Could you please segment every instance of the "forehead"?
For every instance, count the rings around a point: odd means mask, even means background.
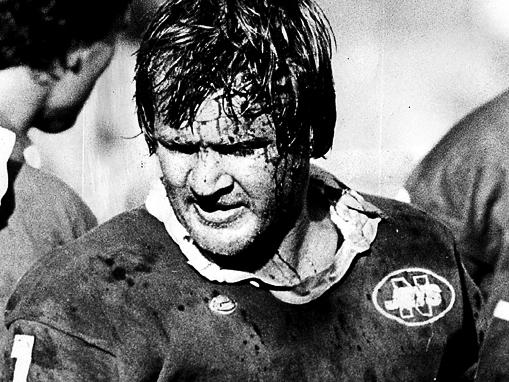
[[[224,96],[223,92],[219,91],[206,98],[199,108],[193,120],[187,121],[177,128],[158,123],[156,125],[156,134],[169,139],[211,141],[213,142],[226,140],[230,142],[252,138],[261,138],[275,140],[275,129],[270,116],[256,111],[260,109],[259,105],[249,105],[245,97],[239,96],[235,96],[228,99]]]

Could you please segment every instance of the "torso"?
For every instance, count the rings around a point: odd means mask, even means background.
[[[233,285],[213,283],[205,279],[189,266],[177,247],[166,234],[161,224],[142,209],[119,217],[114,223],[104,226],[88,241],[86,237],[73,247],[80,255],[74,264],[65,263],[60,253],[54,254],[52,262],[54,297],[44,301],[52,306],[52,310],[34,308],[29,300],[20,303],[8,322],[18,318],[38,320],[107,349],[118,358],[120,381],[177,380],[235,381],[239,380],[290,381],[432,381],[444,366],[442,381],[454,381],[466,368],[475,349],[475,335],[468,324],[471,317],[463,305],[465,289],[448,235],[439,227],[428,230],[430,221],[422,216],[411,216],[405,213],[383,221],[372,249],[359,257],[342,281],[316,300],[300,306],[281,302],[264,289],[255,287],[247,282]],[[402,276],[410,287],[417,286],[414,275],[438,285],[440,300],[425,300],[420,306],[411,303],[406,311],[395,294],[392,280]],[[226,304],[230,314],[219,314],[208,306],[217,295],[225,296],[236,305]],[[448,352],[455,355],[445,366],[438,361]],[[83,287],[77,289],[64,285],[87,279]],[[20,290],[30,285],[30,277],[39,278],[43,269],[26,279]],[[98,317],[91,323],[86,317]],[[430,299],[433,293],[423,294]]]

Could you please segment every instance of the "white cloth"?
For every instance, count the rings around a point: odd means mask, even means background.
[[[1,204],[1,199],[4,195],[7,190],[8,184],[8,180],[7,163],[9,158],[12,153],[16,137],[15,133],[11,131],[4,128],[0,127],[0,206]]]
[[[411,197],[409,193],[405,188],[400,188],[394,197],[395,200],[406,203],[411,203]]]

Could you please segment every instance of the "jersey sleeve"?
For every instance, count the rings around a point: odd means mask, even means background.
[[[81,339],[59,330],[37,322],[23,320],[19,320],[10,325],[9,338],[3,352],[1,372],[1,381],[13,381],[62,382],[109,381],[114,382],[119,381],[115,356],[109,352],[92,345]]]

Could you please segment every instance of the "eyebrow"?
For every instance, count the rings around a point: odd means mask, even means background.
[[[221,148],[228,147],[229,149],[256,148],[261,148],[266,146],[273,142],[273,140],[269,138],[263,137],[253,137],[249,139],[239,141],[229,142],[214,143],[209,145],[210,147],[215,148]]]
[[[222,142],[208,144],[205,146],[219,149],[227,147],[230,149],[255,148],[261,148],[273,143],[273,139],[266,137],[254,137],[239,141],[229,142],[226,140]],[[173,138],[161,136],[157,136],[156,140],[163,145],[168,146],[168,145],[183,146],[199,146],[202,144],[198,141],[192,140],[176,140]]]

